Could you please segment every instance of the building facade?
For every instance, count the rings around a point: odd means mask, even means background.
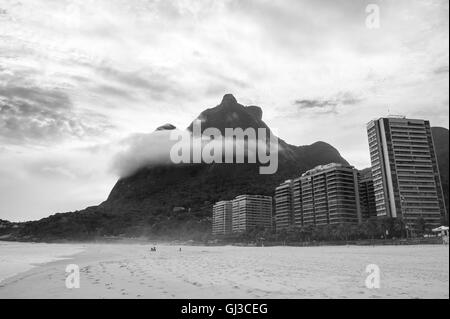
[[[286,229],[294,224],[293,196],[293,180],[289,180],[278,186],[275,190],[275,194],[274,198],[275,204],[275,224],[276,230]]]
[[[341,164],[331,163],[331,164],[319,166],[303,174],[300,179],[301,187],[301,212],[296,212],[302,214],[295,219],[303,219],[303,225],[310,225],[319,226],[346,223],[357,223],[362,221],[359,193],[358,176],[358,172],[355,168]]]
[[[294,221],[294,226],[296,227],[300,227],[304,226],[304,223],[302,211],[302,196],[301,179],[299,178],[295,178],[292,183],[292,202]]]
[[[253,228],[260,227],[272,229],[272,197],[259,195],[242,195],[235,198],[232,203],[232,233],[238,233],[245,232]]]
[[[398,116],[394,117],[382,118],[369,122],[367,128],[372,169],[377,216],[398,217],[403,219],[406,224],[414,224],[419,218],[423,218],[428,225],[439,225],[441,220],[447,213],[443,198],[442,188],[430,125],[429,121],[413,119]]]
[[[305,173],[300,177],[292,180],[288,180],[275,189],[275,210],[276,230],[278,231],[286,228],[290,226],[302,227],[307,225],[318,226],[346,223],[360,223],[363,219],[360,199],[359,178],[358,172],[354,167],[334,163],[319,166]]]
[[[213,207],[212,232],[213,235],[227,235],[232,233],[232,201],[223,201],[216,203]]]
[[[371,169],[366,171],[359,171],[359,189],[360,195],[361,211],[362,219],[365,220],[377,217],[376,207],[375,202],[375,194],[372,173]]]

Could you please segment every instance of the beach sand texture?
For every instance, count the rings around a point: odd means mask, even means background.
[[[206,298],[441,298],[449,299],[449,246],[374,246],[300,247],[211,247],[158,245],[157,253],[149,250],[154,245],[132,244],[34,245],[34,259],[30,251],[32,244],[3,243],[0,247],[0,276],[11,276],[14,272],[25,271],[0,282],[0,298]],[[77,264],[80,269],[80,289],[68,289],[65,284],[66,276],[65,269],[68,264]],[[370,264],[378,265],[381,272],[381,289],[368,289],[365,284],[368,274],[365,267]],[[54,260],[74,253],[73,258]],[[42,264],[30,269],[29,262]],[[18,266],[22,258],[27,266]],[[16,256],[15,260],[9,258],[7,254]]]

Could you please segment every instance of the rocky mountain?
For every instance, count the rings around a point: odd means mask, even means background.
[[[312,145],[299,147],[287,144],[280,139],[279,168],[277,174],[266,176],[260,175],[258,169],[260,164],[245,164],[173,165],[141,170],[132,176],[118,181],[106,202],[101,205],[113,211],[121,207],[130,208],[130,204],[137,205],[139,210],[146,209],[150,203],[157,206],[171,204],[175,206],[186,206],[193,209],[204,203],[210,203],[218,200],[230,198],[243,193],[272,194],[274,187],[287,178],[297,175],[306,170],[318,165],[332,162],[347,163],[335,148],[323,142],[318,142]],[[262,109],[254,106],[246,107],[238,103],[232,95],[226,95],[220,104],[214,108],[202,112],[198,117],[202,122],[202,130],[211,127],[217,128],[225,135],[225,128],[255,128],[265,128],[269,130],[268,126],[262,121]],[[172,195],[167,202],[167,191]],[[192,123],[187,129],[192,131]]]
[[[32,240],[84,239],[88,240],[106,236],[144,236],[153,238],[180,239],[198,239],[210,232],[212,203],[220,200],[231,199],[240,194],[254,194],[273,195],[274,188],[284,180],[296,176],[318,165],[334,162],[348,164],[335,148],[324,142],[319,142],[305,146],[294,146],[280,140],[279,162],[278,171],[272,175],[260,175],[259,170],[260,164],[194,164],[162,165],[142,168],[131,176],[118,180],[106,201],[99,205],[75,212],[54,215],[39,221],[31,222],[21,225],[20,230],[14,236]],[[263,115],[262,108],[255,106],[244,106],[238,103],[232,95],[226,95],[218,106],[204,111],[198,117],[202,122],[202,128],[214,127],[224,132],[225,128],[264,128],[269,129],[262,119]],[[174,130],[174,125],[166,124],[156,130]],[[192,123],[187,129],[192,130]]]
[[[441,180],[447,212],[448,212],[449,208],[449,130],[441,127],[432,127],[432,133],[437,157]]]

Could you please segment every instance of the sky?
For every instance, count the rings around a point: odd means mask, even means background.
[[[205,109],[219,104],[224,94],[231,93],[244,105],[257,105],[263,108],[265,121],[279,137],[294,145],[307,145],[320,140],[330,143],[356,168],[370,167],[365,124],[374,118],[395,114],[431,120],[432,126],[449,127],[449,4],[447,0],[381,0],[377,1],[333,0],[310,1],[300,0],[28,0],[0,0],[0,218],[15,221],[35,220],[59,212],[79,210],[104,201],[120,175],[113,163],[132,141],[168,122],[183,129]]]

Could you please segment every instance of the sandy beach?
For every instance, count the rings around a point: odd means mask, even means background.
[[[449,298],[449,248],[445,246],[378,246],[372,247],[360,246],[318,247],[210,247],[157,245],[157,252],[150,252],[151,244],[98,244],[64,245],[28,244],[2,243],[0,247],[0,275],[4,276],[0,284],[0,298],[194,298],[414,298]],[[381,289],[368,289],[365,284],[368,264],[378,264],[381,274]],[[80,270],[80,289],[66,289],[66,267],[70,264],[77,264]],[[13,254],[23,257],[14,259],[7,257]],[[18,266],[21,260],[23,264],[29,266]],[[47,257],[39,259],[39,254]]]

